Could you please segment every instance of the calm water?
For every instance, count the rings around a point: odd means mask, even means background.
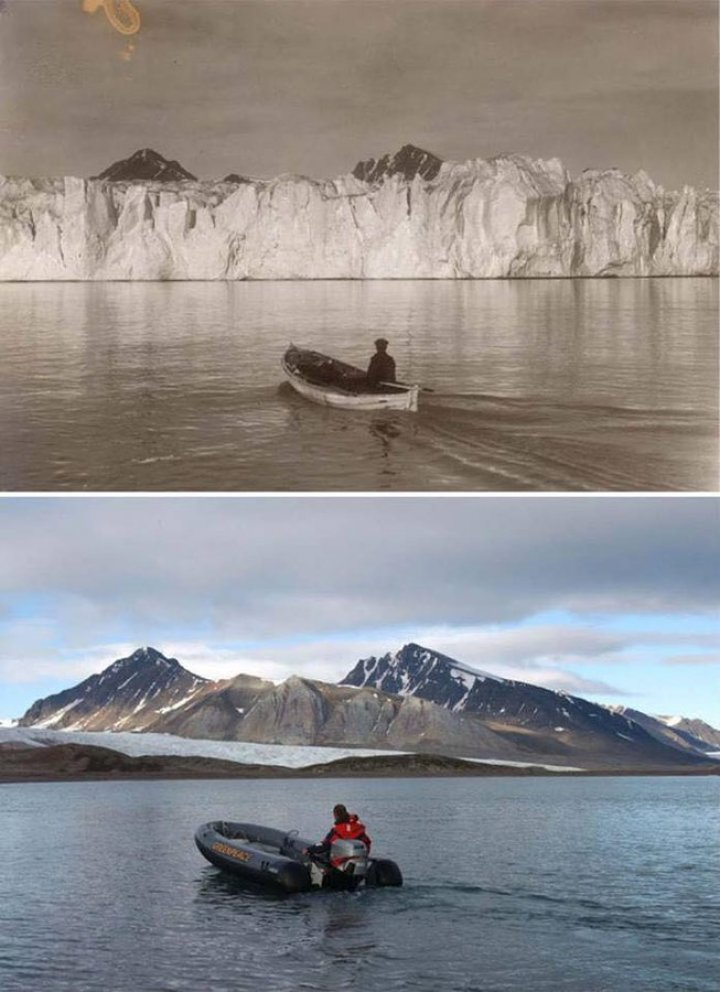
[[[192,992],[334,990],[452,992],[625,992],[716,992],[720,963],[716,932],[720,919],[720,779],[617,779],[582,780],[401,780],[397,781],[100,783],[0,785],[4,829],[0,833],[0,986],[6,992]],[[193,831],[204,820],[226,817],[269,823],[319,837],[326,831],[330,807],[339,800],[361,811],[379,852],[396,859],[405,873],[405,888],[345,894],[318,892],[285,898],[249,891],[205,862],[193,846]]]
[[[717,283],[713,279],[574,281],[27,284],[0,284],[0,489],[181,490],[693,490],[717,488]],[[288,341],[305,344],[364,365],[380,332],[389,338],[400,376],[432,387],[418,414],[358,414],[320,408],[300,398],[283,382],[278,364]]]

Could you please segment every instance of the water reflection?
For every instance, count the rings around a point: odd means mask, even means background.
[[[0,284],[0,416],[4,430],[1,489],[287,490],[714,489],[717,483],[717,283],[713,280],[534,280],[526,282],[23,284]],[[401,378],[429,385],[417,415],[378,416],[316,407],[299,397],[282,380],[279,361],[290,339],[363,366],[379,333],[389,338]]]
[[[281,891],[276,891],[265,886],[257,885],[208,865],[202,869],[196,891],[195,903],[211,906],[230,906],[242,912],[245,903],[259,902],[273,905],[281,903],[290,898],[289,894]]]

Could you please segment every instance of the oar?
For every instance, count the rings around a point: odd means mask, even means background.
[[[378,383],[381,385],[390,386],[397,386],[410,389],[417,387],[421,392],[432,393],[437,392],[433,389],[428,387],[420,386],[418,387],[417,384],[411,384],[399,381],[391,382],[383,382]]]

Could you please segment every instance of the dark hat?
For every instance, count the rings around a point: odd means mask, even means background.
[[[381,338],[376,339],[374,343],[377,346],[387,346],[389,342],[388,341],[387,339],[381,337]]]

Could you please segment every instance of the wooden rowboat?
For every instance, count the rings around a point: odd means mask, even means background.
[[[283,372],[294,389],[301,395],[318,404],[350,410],[380,410],[385,409],[417,411],[420,387],[416,385],[385,383],[372,387],[368,385],[365,371],[315,351],[290,345],[283,357],[282,364]]]

